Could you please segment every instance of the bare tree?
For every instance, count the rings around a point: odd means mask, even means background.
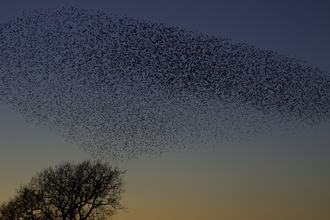
[[[17,191],[17,195],[6,203],[1,204],[0,209],[0,220],[19,220],[23,219],[36,220],[46,219],[42,213],[38,208],[39,201],[36,192],[32,189],[29,188],[25,186],[23,186]]]
[[[21,213],[17,204],[16,196],[14,199],[10,199],[8,202],[0,204],[0,220],[19,220]]]
[[[73,220],[104,219],[115,214],[117,210],[125,210],[125,207],[120,204],[121,194],[124,192],[123,187],[124,183],[123,178],[124,171],[121,171],[117,168],[112,168],[109,164],[98,161],[94,162],[88,161],[84,161],[76,165],[72,163],[64,163],[54,168],[50,167],[37,174],[27,186],[21,187],[16,198],[1,206],[0,212],[2,215],[8,212],[18,214],[19,219],[28,219]],[[7,220],[7,218],[0,217],[0,219]]]

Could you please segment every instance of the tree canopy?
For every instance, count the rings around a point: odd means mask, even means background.
[[[60,219],[65,220],[76,220],[105,219],[115,214],[117,210],[122,210],[126,208],[120,202],[124,184],[123,177],[124,172],[116,168],[112,168],[109,164],[98,161],[93,162],[89,161],[84,161],[78,164],[70,163],[62,163],[54,168],[50,167],[45,169],[32,178],[29,184],[21,186],[17,191],[16,195],[7,202],[0,205],[0,220],[11,220],[30,219],[41,220],[45,219],[56,220]]]

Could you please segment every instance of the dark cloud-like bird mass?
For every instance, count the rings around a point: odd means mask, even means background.
[[[271,51],[266,51],[244,44],[233,43],[229,40],[204,35],[175,27],[168,27],[163,24],[152,23],[127,17],[122,18],[98,12],[70,8],[72,9],[33,11],[0,26],[0,101],[25,116],[28,121],[57,134],[62,135],[68,140],[93,155],[125,160],[145,155],[156,156],[168,151],[184,148],[219,146],[249,139],[257,134],[274,132],[277,128],[281,129],[306,126],[329,120],[330,112],[330,77],[320,70],[296,59],[283,56]]]

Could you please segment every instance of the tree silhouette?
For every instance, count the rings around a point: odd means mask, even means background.
[[[117,168],[113,168],[106,163],[85,161],[78,164],[68,163],[64,163],[54,168],[50,167],[37,174],[28,185],[20,187],[16,196],[0,206],[0,220],[19,219],[56,219],[71,220],[104,219],[115,214],[117,210],[126,208],[120,202],[124,184],[123,177],[124,171],[121,171]]]

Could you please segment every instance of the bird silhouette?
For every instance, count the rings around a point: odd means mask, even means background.
[[[244,141],[265,133],[273,133],[275,126],[283,129],[310,126],[330,119],[330,78],[325,73],[301,60],[281,55],[273,51],[266,51],[241,43],[233,43],[228,39],[223,39],[160,24],[112,15],[107,15],[103,12],[64,8],[60,10],[52,9],[26,12],[20,17],[0,25],[0,102],[7,105],[24,116],[29,122],[62,136],[93,156],[124,160],[146,156],[155,156],[185,148],[203,148],[207,146],[217,146]]]

